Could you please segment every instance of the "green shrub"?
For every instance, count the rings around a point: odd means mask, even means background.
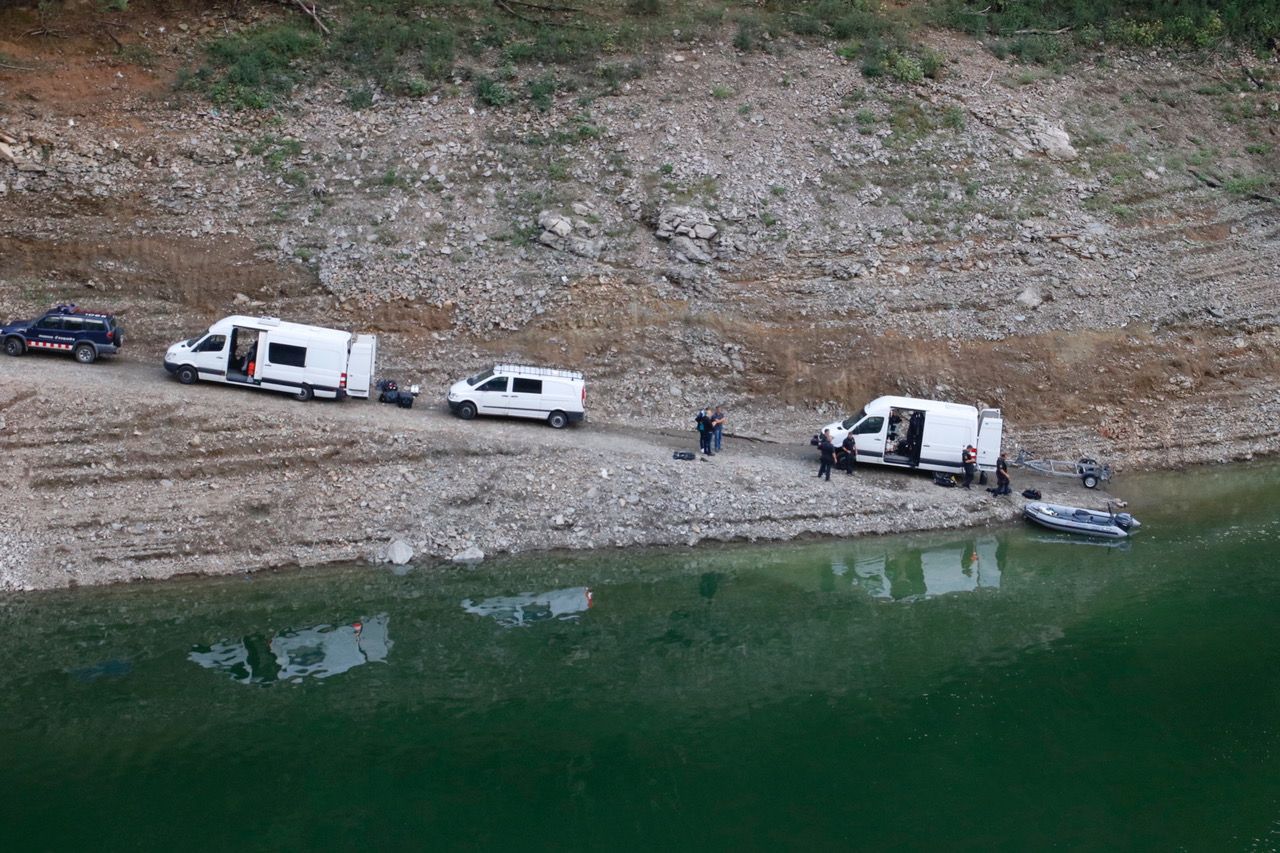
[[[765,29],[761,21],[753,16],[743,16],[738,19],[736,32],[733,41],[734,48],[741,52],[750,52],[758,49],[765,33]]]
[[[990,3],[986,0],[933,0],[929,11],[934,22],[979,35],[984,34],[1011,37],[1029,30],[1064,31],[1061,41],[1095,45],[1100,41],[1134,47],[1173,46],[1208,48],[1228,39],[1247,45],[1266,45],[1280,35],[1280,0],[1035,0],[1031,2]]]
[[[351,87],[347,92],[346,99],[346,103],[352,110],[363,110],[373,105],[373,90],[366,86]]]
[[[941,78],[946,60],[942,54],[932,49],[926,48],[920,53],[920,66],[925,77],[936,80]]]
[[[553,105],[553,97],[558,88],[557,80],[551,75],[545,75],[536,79],[527,82],[526,87],[530,101],[540,112],[548,112]]]
[[[315,55],[321,43],[314,34],[298,25],[287,23],[253,29],[238,35],[215,40],[206,49],[208,63],[194,74],[180,81],[185,85],[206,89],[213,102],[235,108],[264,108],[272,105],[291,90],[300,78],[302,61]]]
[[[474,86],[476,97],[480,104],[492,107],[501,107],[507,105],[513,100],[513,96],[507,88],[499,82],[487,76],[481,76],[476,79]]]
[[[914,84],[922,82],[924,78],[924,73],[920,62],[908,54],[894,50],[889,53],[886,63],[886,68],[891,77],[901,82]]]

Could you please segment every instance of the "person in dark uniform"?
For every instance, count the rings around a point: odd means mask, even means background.
[[[699,433],[700,451],[705,455],[712,455],[713,452],[711,448],[712,436],[712,417],[710,413],[707,409],[700,410],[695,419],[696,427]]]
[[[835,447],[832,441],[829,429],[824,429],[821,440],[818,446],[820,454],[820,465],[817,477],[824,477],[829,481],[832,467],[835,461]]]
[[[1006,453],[1002,452],[999,457],[996,466],[997,487],[991,493],[997,496],[1011,494],[1011,480],[1008,473],[1008,466]]]
[[[964,478],[962,484],[963,488],[970,489],[975,474],[977,457],[977,452],[975,447],[971,445],[967,445],[962,452],[962,461],[964,472]]]
[[[856,445],[854,435],[850,432],[846,436],[840,447],[841,453],[841,457],[840,461],[847,475],[851,476],[853,474],[856,461]]]

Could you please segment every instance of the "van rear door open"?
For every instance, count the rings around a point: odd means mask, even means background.
[[[1002,435],[1002,417],[999,409],[983,409],[980,413],[978,419],[978,435],[976,444],[978,452],[977,462],[980,469],[994,470],[1001,449]]]
[[[377,337],[372,335],[359,335],[351,345],[348,360],[346,389],[349,396],[365,398],[369,397],[375,371]]]

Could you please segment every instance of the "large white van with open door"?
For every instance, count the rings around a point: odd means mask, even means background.
[[[252,317],[236,315],[219,320],[203,334],[172,345],[165,354],[164,367],[185,385],[201,380],[290,393],[300,400],[310,400],[313,396],[340,399],[346,396],[369,398],[375,369],[377,340],[373,335],[354,335],[350,332],[282,321],[273,317]]]
[[[449,389],[447,400],[450,410],[464,420],[470,420],[478,415],[496,415],[539,419],[558,429],[585,419],[585,383],[581,373],[549,368],[507,364],[499,364],[474,376],[454,383]]]
[[[944,472],[963,471],[962,452],[967,445],[973,444],[978,450],[978,469],[993,472],[1000,452],[1003,425],[1000,409],[979,409],[969,405],[905,397],[883,396],[871,401],[858,413],[823,427],[831,432],[833,442],[839,446],[851,432],[855,439],[857,462]]]

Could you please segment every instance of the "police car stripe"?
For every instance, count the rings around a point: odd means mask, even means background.
[[[25,344],[31,348],[43,348],[61,350],[71,350],[74,345],[36,341],[29,341]]]

